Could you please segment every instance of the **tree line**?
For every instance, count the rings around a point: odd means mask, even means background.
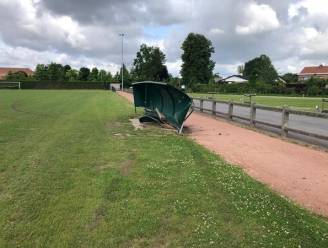
[[[76,81],[89,82],[115,82],[120,84],[123,70],[124,86],[129,87],[132,82],[143,81],[162,81],[167,82],[176,86],[186,85],[188,89],[192,89],[201,84],[209,84],[214,83],[214,78],[213,71],[216,63],[210,58],[215,51],[211,41],[202,34],[190,33],[185,39],[181,45],[182,53],[181,57],[182,63],[180,73],[181,77],[173,77],[168,71],[166,64],[166,56],[162,50],[158,47],[142,44],[133,61],[133,64],[130,70],[124,65],[114,76],[111,72],[95,67],[91,69],[82,66],[79,70],[73,68],[69,65],[62,65],[57,63],[43,64],[37,64],[34,74],[31,79],[39,81],[55,81],[72,82]],[[250,60],[241,65],[237,69],[238,73],[248,80],[249,87],[255,89],[260,88],[264,89],[279,85],[281,81],[277,71],[273,65],[270,58],[266,55],[260,55],[260,56]],[[21,72],[11,73],[7,76],[7,80],[23,80],[28,77]],[[297,74],[287,73],[281,77],[288,83],[296,83],[298,80]],[[316,87],[311,83],[314,92]]]
[[[124,85],[128,87],[133,81],[164,81],[178,86],[182,83],[186,85],[190,85],[196,83],[205,83],[209,81],[212,76],[212,72],[215,64],[210,58],[214,50],[211,41],[202,35],[192,33],[187,36],[181,47],[184,52],[182,56],[183,63],[181,71],[182,78],[174,77],[169,73],[166,64],[166,55],[161,51],[159,47],[150,46],[142,44],[134,60],[130,71],[123,64],[123,71]],[[8,73],[6,80],[25,80],[48,81],[73,82],[77,81],[88,82],[120,82],[122,75],[122,68],[113,76],[111,72],[95,67],[91,69],[87,67],[82,67],[78,70],[73,68],[69,65],[63,65],[55,62],[48,64],[38,64],[34,71],[34,75],[28,77],[24,72]]]

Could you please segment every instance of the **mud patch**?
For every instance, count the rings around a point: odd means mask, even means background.
[[[130,171],[133,166],[135,162],[134,160],[127,160],[123,162],[122,162],[120,167],[119,170],[121,174],[121,175],[126,176],[128,176],[130,172]]]
[[[11,109],[16,112],[28,114],[36,116],[45,117],[51,117],[50,115],[43,113],[28,111],[25,110],[20,107],[18,102],[16,102],[11,105]]]
[[[108,127],[106,128],[112,129],[119,128],[123,126],[121,122],[108,122],[106,126]]]
[[[133,126],[135,130],[142,129],[144,129],[145,125],[144,127],[144,124],[140,123],[139,119],[137,118],[133,118],[135,119],[130,119],[130,121]]]
[[[98,166],[95,167],[97,171],[102,171],[106,170],[110,168],[114,168],[115,167],[111,164],[107,164]]]
[[[104,219],[106,213],[105,208],[106,207],[101,206],[97,208],[93,214],[91,222],[87,224],[86,228],[89,230],[93,230],[97,228],[97,226],[99,226]]]

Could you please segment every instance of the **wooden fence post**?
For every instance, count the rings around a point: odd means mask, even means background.
[[[281,134],[284,138],[285,137],[288,135],[288,128],[289,116],[289,112],[288,107],[284,106],[282,112],[282,128],[281,126],[282,130]]]
[[[228,105],[228,119],[232,120],[233,110],[233,102],[230,101]]]
[[[251,103],[250,110],[250,124],[253,126],[255,126],[256,122],[255,123],[256,117],[256,108],[255,103]]]
[[[215,115],[216,115],[216,101],[212,101],[212,114]]]
[[[200,112],[203,112],[203,99],[200,99]]]

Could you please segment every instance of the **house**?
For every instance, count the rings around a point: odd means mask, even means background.
[[[235,84],[248,83],[248,80],[242,76],[240,75],[234,75],[230,76],[221,80],[220,80],[219,84],[220,83]]]
[[[304,81],[310,79],[311,77],[315,77],[324,79],[328,79],[328,66],[320,65],[319,66],[305,67],[303,69],[298,75],[299,79],[299,81]]]
[[[276,83],[280,83],[287,84],[287,83],[281,76],[277,76],[279,77],[275,80]]]
[[[27,68],[16,68],[4,67],[0,67],[0,80],[3,79],[7,78],[6,77],[9,73],[9,72],[13,73],[22,72],[26,74],[28,76],[29,76],[33,75],[33,71],[31,69]]]
[[[111,90],[116,89],[114,90],[119,91],[121,88],[121,83],[110,83],[110,89],[113,89]]]

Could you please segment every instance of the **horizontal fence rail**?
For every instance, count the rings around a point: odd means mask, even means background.
[[[254,127],[258,124],[281,130],[280,131],[280,135],[286,137],[289,132],[298,134],[326,141],[328,141],[328,114],[302,111],[290,109],[287,107],[280,108],[267,106],[258,105],[254,103],[250,104],[232,102],[219,100],[215,100],[199,98],[193,98],[194,104],[194,109],[203,112],[209,113],[216,116],[222,116],[230,120],[239,119],[248,122],[248,124]],[[327,134],[322,134],[304,130],[296,128],[289,127],[290,118],[290,114],[300,116],[305,116],[321,120],[327,120]],[[262,110],[277,114],[281,113],[280,118],[278,121],[279,124],[271,122],[260,120],[257,119],[257,110]],[[246,115],[239,115],[234,111],[236,107],[243,108],[247,108]],[[217,110],[217,106],[218,104],[222,105],[227,108],[226,112]],[[207,106],[205,108],[204,106],[205,101]]]

